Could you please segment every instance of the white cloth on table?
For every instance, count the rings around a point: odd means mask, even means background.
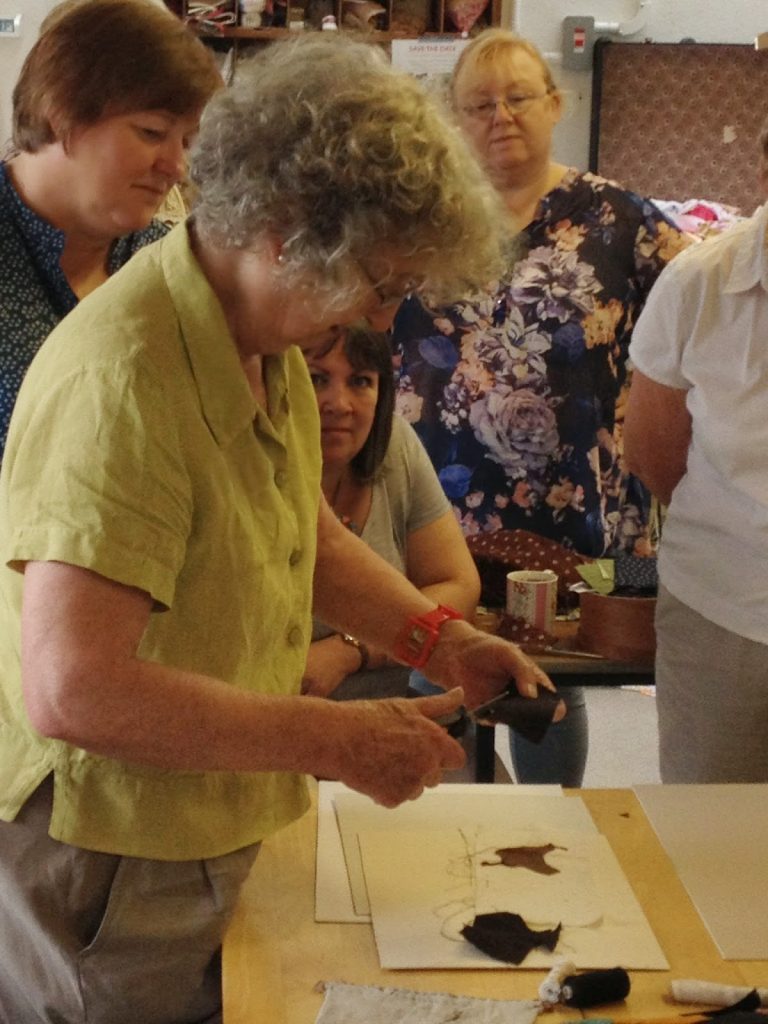
[[[540,1010],[540,1004],[534,1001],[499,1000],[390,988],[356,985],[338,982],[329,982],[324,984],[325,996],[316,1024],[401,1024],[496,1024],[532,1024]]]

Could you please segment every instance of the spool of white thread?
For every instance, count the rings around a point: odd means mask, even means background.
[[[710,982],[691,979],[678,979],[670,982],[670,992],[672,997],[676,1002],[689,1003],[698,1003],[724,1007],[733,1005],[754,990],[744,986],[731,986]],[[768,989],[762,988],[757,990],[762,1006],[768,1006]]]
[[[539,996],[542,1002],[548,1005],[555,1005],[560,1001],[562,981],[568,976],[575,973],[576,967],[571,961],[562,959],[556,961],[549,973],[539,987]]]

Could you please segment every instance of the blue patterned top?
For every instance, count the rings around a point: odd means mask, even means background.
[[[429,308],[416,297],[403,303],[395,323],[394,340],[400,364],[397,411],[411,422],[426,447],[466,535],[502,529],[527,529],[589,556],[640,550],[647,546],[649,495],[624,469],[622,454],[622,418],[627,386],[627,352],[634,323],[658,274],[688,241],[653,204],[605,179],[570,169],[558,187],[544,197],[533,221],[513,241],[508,274],[484,293],[445,308]]]
[[[26,370],[42,343],[55,326],[79,302],[62,270],[59,262],[65,240],[64,233],[41,218],[24,203],[11,182],[5,163],[0,162],[0,262],[3,278],[0,294],[0,460],[4,450],[11,413]],[[165,234],[168,229],[154,221],[148,228],[116,239],[109,256],[108,270],[111,275],[125,264],[136,251]]]

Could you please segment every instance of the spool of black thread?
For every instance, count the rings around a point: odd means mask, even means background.
[[[620,967],[598,970],[575,975],[570,975],[563,979],[561,990],[561,1002],[568,1006],[576,1008],[584,1008],[624,1000],[630,991],[630,978],[626,970]]]

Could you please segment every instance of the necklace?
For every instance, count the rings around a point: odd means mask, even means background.
[[[339,500],[342,487],[345,481],[345,474],[342,473],[334,489],[331,501],[331,507],[338,520],[355,535],[360,536],[361,532],[360,527],[347,515],[342,512],[338,509]]]

